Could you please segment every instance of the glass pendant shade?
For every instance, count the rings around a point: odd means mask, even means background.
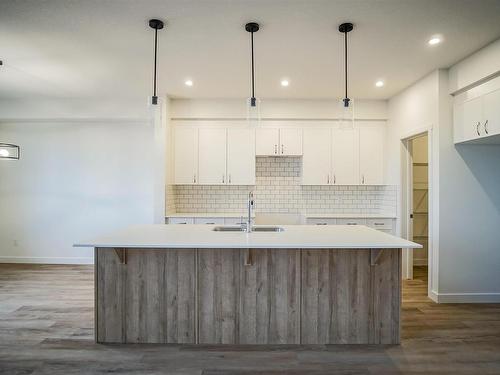
[[[20,147],[16,145],[12,144],[4,143],[0,143],[0,160],[19,160],[20,156]]]
[[[247,125],[253,127],[260,125],[261,117],[260,106],[261,108],[261,103],[260,99],[256,98],[248,98],[246,101],[246,117]]]
[[[338,99],[339,117],[339,122],[340,128],[345,129],[350,129],[354,128],[354,102],[351,98],[348,103],[348,106],[345,106],[345,102],[344,99],[340,99],[339,101]]]

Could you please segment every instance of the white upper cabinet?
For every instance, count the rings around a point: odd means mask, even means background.
[[[500,89],[492,92],[485,95],[483,102],[483,130],[486,136],[499,135],[500,133]]]
[[[353,129],[345,129],[335,128],[332,133],[332,174],[331,183],[339,185],[354,185],[359,183],[359,130],[355,128]]]
[[[279,137],[279,128],[256,128],[256,156],[277,156],[280,142]]]
[[[227,180],[226,171],[226,128],[199,128],[199,149],[198,158],[199,184],[207,184],[212,185],[225,184]]]
[[[255,185],[255,133],[254,129],[242,128],[227,129],[227,184],[250,185]]]
[[[256,156],[302,156],[302,128],[258,128],[256,131]]]
[[[280,147],[278,152],[283,156],[302,156],[302,128],[280,128]]]
[[[454,141],[459,142],[473,139],[481,136],[480,130],[482,118],[482,98],[480,97],[459,104],[454,107],[454,119],[455,123],[454,130]]]
[[[330,128],[306,128],[303,132],[302,184],[305,185],[327,185],[331,183],[331,137],[332,132]]]
[[[385,126],[373,125],[360,127],[359,132],[359,183],[367,185],[375,185],[384,183],[384,170],[383,172],[384,160]]]
[[[458,143],[470,141],[478,141],[475,143],[500,143],[500,115],[500,89],[499,89],[460,103],[455,103],[453,112],[454,130],[454,142]]]
[[[187,128],[179,127],[175,130],[174,153],[174,162],[175,184],[194,184],[198,182],[198,128]]]

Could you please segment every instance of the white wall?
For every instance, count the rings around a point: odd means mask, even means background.
[[[152,223],[154,219],[155,197],[154,129],[147,107],[140,102],[103,105],[91,102],[57,100],[53,102],[21,102],[17,101],[1,102],[0,140],[20,144],[22,152],[20,161],[0,161],[0,262],[73,263],[91,263],[93,259],[93,249],[72,248],[73,243],[111,230],[135,223]]]
[[[431,138],[431,162],[433,166],[433,190],[430,197],[431,224],[432,252],[431,297],[441,302],[500,302],[500,230],[500,169],[500,148],[496,146],[476,146],[472,145],[454,146],[453,141],[452,100],[448,70],[439,70],[422,79],[389,101],[389,142],[390,146],[387,169],[389,179],[396,182],[401,180],[402,145],[399,139],[426,126],[432,125]],[[491,76],[490,66],[486,64],[481,75],[477,70],[484,56],[484,51],[478,51],[476,64],[472,55],[466,64],[460,63],[449,71],[452,80],[465,75],[469,76],[470,65],[476,66],[473,76],[481,82]],[[500,49],[500,44],[496,43],[487,47],[488,55],[497,53],[490,48]]]

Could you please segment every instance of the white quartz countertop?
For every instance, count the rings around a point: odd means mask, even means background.
[[[394,236],[362,225],[356,226],[341,225],[329,226],[305,225],[283,225],[283,232],[219,232],[213,231],[214,225],[173,225],[154,224],[133,226],[92,239],[79,242],[73,246],[80,247],[107,247],[130,248],[277,248],[294,249],[306,248],[421,248],[421,245]]]

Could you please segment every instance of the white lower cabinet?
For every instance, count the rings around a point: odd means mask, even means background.
[[[168,218],[168,224],[194,224],[194,218],[190,217],[172,217]]]
[[[224,219],[224,224],[226,225],[239,226],[245,223],[246,223],[246,218],[242,217],[230,217],[232,218],[227,217],[225,218]]]
[[[385,230],[389,230],[392,231],[393,227],[393,219],[381,218],[379,219],[367,219],[366,221],[366,225],[375,229]]]
[[[306,220],[306,224],[313,225],[335,225],[336,223],[336,219],[332,218],[309,218]]]
[[[224,223],[224,219],[219,217],[195,217],[194,220],[194,224],[199,224],[216,225],[223,225]]]
[[[349,218],[317,218],[311,217],[306,219],[306,224],[311,225],[365,225],[372,228],[379,230],[386,233],[393,234],[395,233],[395,219],[391,218],[376,218],[378,219],[370,218],[355,218],[357,217]]]
[[[337,225],[365,225],[366,223],[366,219],[362,218],[340,218],[342,219],[337,219]]]

